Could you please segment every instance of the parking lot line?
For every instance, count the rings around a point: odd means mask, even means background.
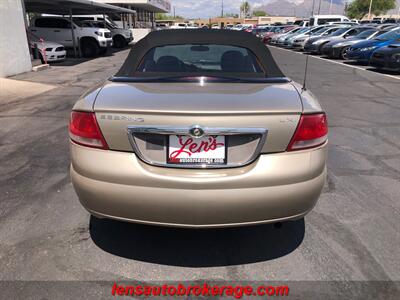
[[[312,55],[308,55],[312,58],[318,59],[323,61],[328,62],[347,67],[364,71],[374,74],[390,78],[400,80],[400,76],[398,76],[373,72],[367,69],[357,66],[345,64],[345,63],[328,59],[317,56]],[[280,48],[282,47],[277,47],[272,45],[268,45],[268,47],[274,48],[277,49],[296,54],[304,56],[305,54],[302,52],[293,51],[288,49]]]

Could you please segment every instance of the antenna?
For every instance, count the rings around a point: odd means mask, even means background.
[[[309,55],[307,55],[305,65],[304,79],[302,89],[302,91],[307,91],[307,79],[308,71]],[[312,9],[312,11],[310,20],[311,22],[311,18],[314,16],[315,0],[313,0]],[[310,29],[308,33],[309,37],[310,39],[311,37],[311,28],[313,24],[310,24],[309,22]]]
[[[302,89],[302,91],[307,91],[307,85],[306,87],[307,79],[308,67],[309,55],[307,55],[306,60],[305,66],[304,79]]]

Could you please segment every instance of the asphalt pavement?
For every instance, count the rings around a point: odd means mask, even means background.
[[[307,86],[319,99],[329,116],[330,140],[328,166],[328,180],[317,206],[304,220],[286,223],[280,229],[270,225],[231,229],[196,230],[163,228],[93,219],[78,202],[69,178],[69,144],[67,128],[71,106],[87,88],[115,73],[126,57],[128,49],[98,59],[59,64],[41,72],[18,75],[12,79],[55,85],[54,89],[40,94],[9,101],[0,95],[0,179],[0,280],[57,280],[62,281],[129,280],[145,282],[156,281],[282,281],[400,281],[400,80],[375,73],[316,59],[310,59]],[[296,81],[303,82],[305,56],[277,49],[270,49],[286,75]]]

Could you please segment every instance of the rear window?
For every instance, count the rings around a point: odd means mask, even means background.
[[[180,45],[169,45],[156,47],[150,50],[143,58],[136,72],[147,73],[155,72],[158,73],[195,73],[204,74],[215,73],[219,74],[230,73],[238,73],[257,74],[264,75],[265,73],[255,56],[251,51],[245,48],[236,46],[212,44],[184,44]]]

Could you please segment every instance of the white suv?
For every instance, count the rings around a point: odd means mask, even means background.
[[[103,21],[83,20],[79,23],[84,27],[90,27],[105,28],[105,27],[110,30],[112,36],[114,48],[122,48],[126,46],[131,42],[133,41],[133,37],[131,29],[127,29],[119,28],[115,23],[111,23],[106,20],[106,23]]]
[[[38,17],[32,20],[32,26],[28,29],[37,36],[45,40],[49,40],[63,45],[66,47],[73,47],[72,33],[70,20],[62,17]],[[78,41],[82,53],[84,57],[94,57],[107,51],[108,47],[112,46],[113,41],[110,30],[102,28],[90,27],[81,27],[73,22],[74,33],[78,46]]]

